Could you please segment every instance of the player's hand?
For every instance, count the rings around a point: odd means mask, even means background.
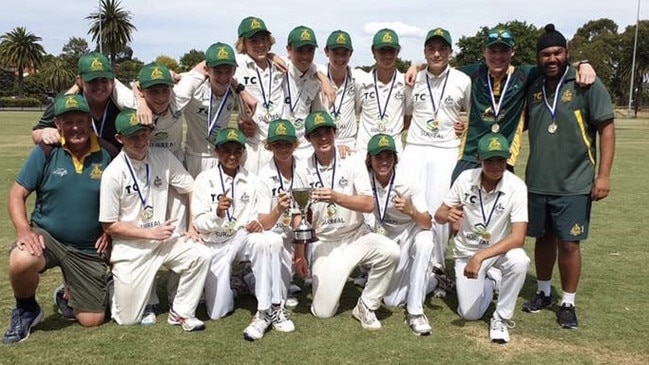
[[[596,78],[596,74],[594,68],[588,63],[583,63],[578,66],[577,72],[576,79],[577,84],[581,87],[585,87],[589,86],[594,83]]]
[[[75,95],[80,93],[81,92],[81,88],[75,83],[74,85],[67,90],[64,94],[67,95]]]
[[[171,70],[170,71],[170,75],[174,83],[178,83],[181,80],[182,76],[182,75]]]
[[[224,218],[228,209],[232,206],[232,202],[233,202],[232,198],[228,197],[227,194],[228,194],[230,190],[229,187],[226,191],[218,196],[217,215],[220,218]]]
[[[337,199],[337,192],[329,188],[320,187],[320,188],[315,189],[312,193],[312,199],[317,202],[320,202],[335,203]]]
[[[45,243],[43,237],[35,232],[30,228],[22,232],[19,230],[16,241],[16,245],[19,250],[26,250],[30,254],[37,257],[41,256],[45,247]]]
[[[154,122],[153,114],[151,110],[148,106],[143,98],[138,98],[138,104],[136,113],[139,125],[140,124],[149,126],[153,126]]]
[[[409,197],[404,197],[401,193],[396,190],[394,190],[397,196],[394,200],[394,207],[402,213],[411,216],[414,214],[414,207]]]
[[[349,146],[343,145],[341,145],[337,147],[339,155],[341,159],[345,159],[347,156],[351,155],[353,151],[352,150]]]
[[[95,246],[96,252],[100,255],[108,254],[110,253],[111,245],[112,241],[110,235],[109,235],[105,232],[103,232],[101,236],[96,240]]]
[[[460,221],[463,217],[463,204],[460,204],[450,208],[448,212],[448,218],[447,216],[448,221],[452,222],[453,223]]]
[[[309,274],[309,266],[307,261],[305,257],[295,257],[293,260],[293,264],[295,272],[300,278],[304,278],[308,276]]]
[[[280,213],[283,213],[290,208],[291,201],[291,197],[289,193],[285,191],[283,191],[279,193],[277,203],[277,208]]]
[[[176,219],[172,219],[164,222],[163,224],[150,229],[151,231],[151,240],[164,240],[170,238],[174,232],[176,227],[172,224],[176,222]]]
[[[601,176],[598,176],[596,179],[591,192],[591,196],[594,201],[598,201],[603,199],[607,197],[610,191],[610,178]]]
[[[257,220],[254,220],[247,223],[244,228],[249,232],[252,233],[259,233],[264,231],[263,225]]]
[[[335,101],[336,97],[336,92],[334,87],[331,81],[327,82],[325,82],[321,83],[321,92],[322,94],[325,98],[325,102],[329,104],[326,105],[333,105]]]
[[[246,109],[244,114],[247,115],[242,119],[252,121],[252,117],[256,110],[257,104],[257,100],[246,90],[244,90],[239,93],[239,97],[240,97],[242,102]],[[240,111],[240,115],[243,113]]]
[[[453,125],[454,131],[456,136],[459,137],[464,134],[466,127],[464,122],[460,121],[456,121]]]
[[[188,231],[183,234],[186,238],[193,240],[192,241],[198,242],[202,242],[202,238],[201,234],[197,231],[193,223],[190,223],[188,229],[186,230]]]
[[[60,144],[61,140],[61,137],[59,132],[57,128],[53,128],[49,127],[47,128],[43,128],[41,132],[41,140],[44,144],[51,145],[56,145]]]
[[[288,68],[287,65],[282,58],[273,52],[268,52],[266,58],[274,64],[280,73],[284,73],[288,72]]]
[[[254,136],[256,132],[256,127],[255,123],[251,120],[247,120],[239,119],[238,122],[238,129],[243,133],[245,137],[249,138],[254,137]],[[241,118],[241,113],[240,116]]]
[[[475,255],[471,257],[471,258],[466,265],[464,269],[464,276],[470,279],[476,279],[480,270],[482,261]]]
[[[415,82],[417,73],[418,73],[418,69],[417,65],[412,64],[408,69],[405,75],[405,82],[407,86],[413,87]]]

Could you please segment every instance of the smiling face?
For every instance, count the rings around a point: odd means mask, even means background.
[[[227,90],[230,85],[231,80],[236,70],[236,67],[229,65],[220,65],[215,67],[209,67],[205,66],[206,71],[207,71],[210,84],[212,91],[219,96],[223,96]]]
[[[497,44],[490,47],[485,48],[484,53],[485,60],[487,65],[489,69],[490,74],[495,77],[500,77],[506,73],[511,63],[512,58],[516,52],[511,48],[501,44]]]
[[[215,150],[218,159],[224,172],[229,175],[234,176],[240,164],[240,161],[244,152],[244,147],[236,142],[226,142],[216,147]]]
[[[317,156],[319,157],[324,156],[331,156],[331,154],[335,152],[335,147],[334,142],[335,136],[335,132],[334,128],[330,127],[321,127],[314,130],[307,136],[307,140],[311,143]]]
[[[506,165],[507,159],[502,157],[493,157],[488,159],[481,161],[482,169],[482,174],[483,178],[487,181],[494,182],[498,182],[502,177],[506,169]]]
[[[77,111],[72,111],[60,115],[55,118],[55,123],[62,137],[65,137],[66,146],[74,148],[86,145],[89,141],[92,132],[91,118],[89,113]]]
[[[396,163],[396,153],[389,151],[383,151],[375,155],[370,156],[370,165],[376,176],[380,180],[387,180],[391,175],[393,170]]]
[[[429,71],[435,75],[438,75],[445,70],[449,62],[449,60],[452,50],[450,46],[440,38],[437,37],[430,40],[425,44],[424,53]]]
[[[129,136],[117,135],[117,139],[123,146],[122,148],[129,158],[137,160],[143,160],[146,156],[149,147],[150,141],[150,136],[152,132],[152,128],[145,128]]]
[[[315,47],[310,45],[295,48],[291,46],[287,46],[287,51],[290,58],[292,62],[295,66],[300,72],[306,72],[312,64],[314,58],[315,52]]]
[[[142,90],[143,92],[144,98],[148,106],[154,114],[161,114],[165,112],[168,108],[171,100],[171,94],[172,88],[167,85],[158,84]]]
[[[538,65],[544,75],[550,79],[558,79],[563,75],[568,63],[568,53],[566,48],[558,46],[543,48],[538,54]]]
[[[373,56],[376,61],[376,67],[383,69],[393,69],[396,65],[396,60],[399,53],[399,50],[389,47],[383,47],[385,48],[372,49]]]
[[[263,32],[258,32],[250,37],[243,40],[246,53],[256,62],[261,62],[265,61],[267,55],[270,50],[271,44],[270,37],[269,33]]]
[[[325,48],[325,54],[329,60],[329,66],[334,70],[346,70],[348,66],[352,53],[352,51],[345,48],[337,48],[331,49]]]
[[[92,107],[93,105],[105,103],[111,96],[113,92],[114,86],[114,80],[106,78],[96,78],[90,81],[85,81],[80,77],[78,77],[78,82],[88,103]]]
[[[292,160],[293,153],[296,148],[297,142],[281,141],[276,141],[268,144],[268,148],[273,154],[274,159],[279,162],[284,162]]]

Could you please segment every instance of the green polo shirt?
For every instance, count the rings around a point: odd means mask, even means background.
[[[556,129],[555,133],[550,133],[549,128],[553,118],[545,103],[542,90],[544,78],[539,78],[531,85],[527,96],[530,151],[526,172],[526,182],[530,193],[553,195],[573,195],[590,194],[595,175],[596,155],[596,140],[598,125],[614,119],[614,111],[610,96],[602,82],[598,78],[590,87],[580,88],[575,82],[576,73],[573,67],[569,66],[568,72],[560,88],[555,117]],[[554,90],[546,92],[549,105],[553,104]]]
[[[41,146],[37,146],[33,149],[18,176],[16,182],[27,190],[36,192],[36,198],[34,210],[31,216],[32,223],[46,230],[56,239],[62,243],[89,252],[95,252],[94,246],[98,238],[102,233],[102,229],[98,219],[99,209],[99,192],[102,173],[111,160],[109,152],[100,146],[93,134],[91,150],[81,161],[73,159],[72,155],[63,147],[54,147],[48,162]]]
[[[509,165],[514,166],[519,154],[523,128],[523,114],[526,91],[532,81],[540,76],[538,69],[532,65],[512,66],[511,76],[506,92],[504,88],[506,81],[506,76],[501,79],[490,79],[494,91],[496,103],[498,103],[504,92],[504,99],[500,107],[499,118],[500,133],[504,135],[510,144],[511,157],[508,161]],[[467,130],[461,142],[459,158],[466,161],[477,162],[477,148],[479,139],[489,133],[494,120],[492,112],[492,104],[488,78],[489,77],[488,68],[485,64],[475,64],[459,67],[458,69],[468,75],[472,80],[471,93],[471,108],[469,116]]]

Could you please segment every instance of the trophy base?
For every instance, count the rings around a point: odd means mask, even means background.
[[[310,229],[312,230],[294,230],[293,244],[306,244],[311,243],[317,241],[314,230]]]

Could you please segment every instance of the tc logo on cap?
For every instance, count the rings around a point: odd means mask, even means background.
[[[488,150],[491,151],[498,151],[503,149],[503,148],[498,138],[491,138],[488,146]]]
[[[238,140],[238,136],[235,130],[233,129],[232,129],[228,132],[227,139],[232,140]]]
[[[250,25],[251,29],[258,29],[262,28],[261,23],[258,19],[254,18],[251,21]]]
[[[287,135],[288,132],[286,126],[283,124],[285,123],[279,123],[275,131],[275,134],[278,135]]]
[[[386,43],[392,43],[393,41],[393,39],[390,33],[385,31],[382,37],[382,41]]]
[[[94,57],[90,67],[91,69],[91,71],[102,71],[104,70],[104,66],[98,57]]]
[[[325,119],[322,113],[317,113],[314,117],[314,125],[325,123]]]
[[[228,50],[224,47],[219,47],[216,56],[218,60],[228,59],[230,56]]]
[[[154,67],[150,75],[151,80],[165,79],[164,78],[163,72],[158,68],[160,67]]]
[[[378,142],[378,146],[381,147],[383,147],[390,146],[390,142],[388,138],[385,136],[381,136]]]
[[[67,109],[72,108],[78,108],[79,106],[78,102],[77,101],[74,97],[75,96],[69,96],[66,100],[65,104],[65,108]]]
[[[346,44],[347,41],[345,35],[341,33],[341,34],[338,35],[335,41],[338,44]]]

